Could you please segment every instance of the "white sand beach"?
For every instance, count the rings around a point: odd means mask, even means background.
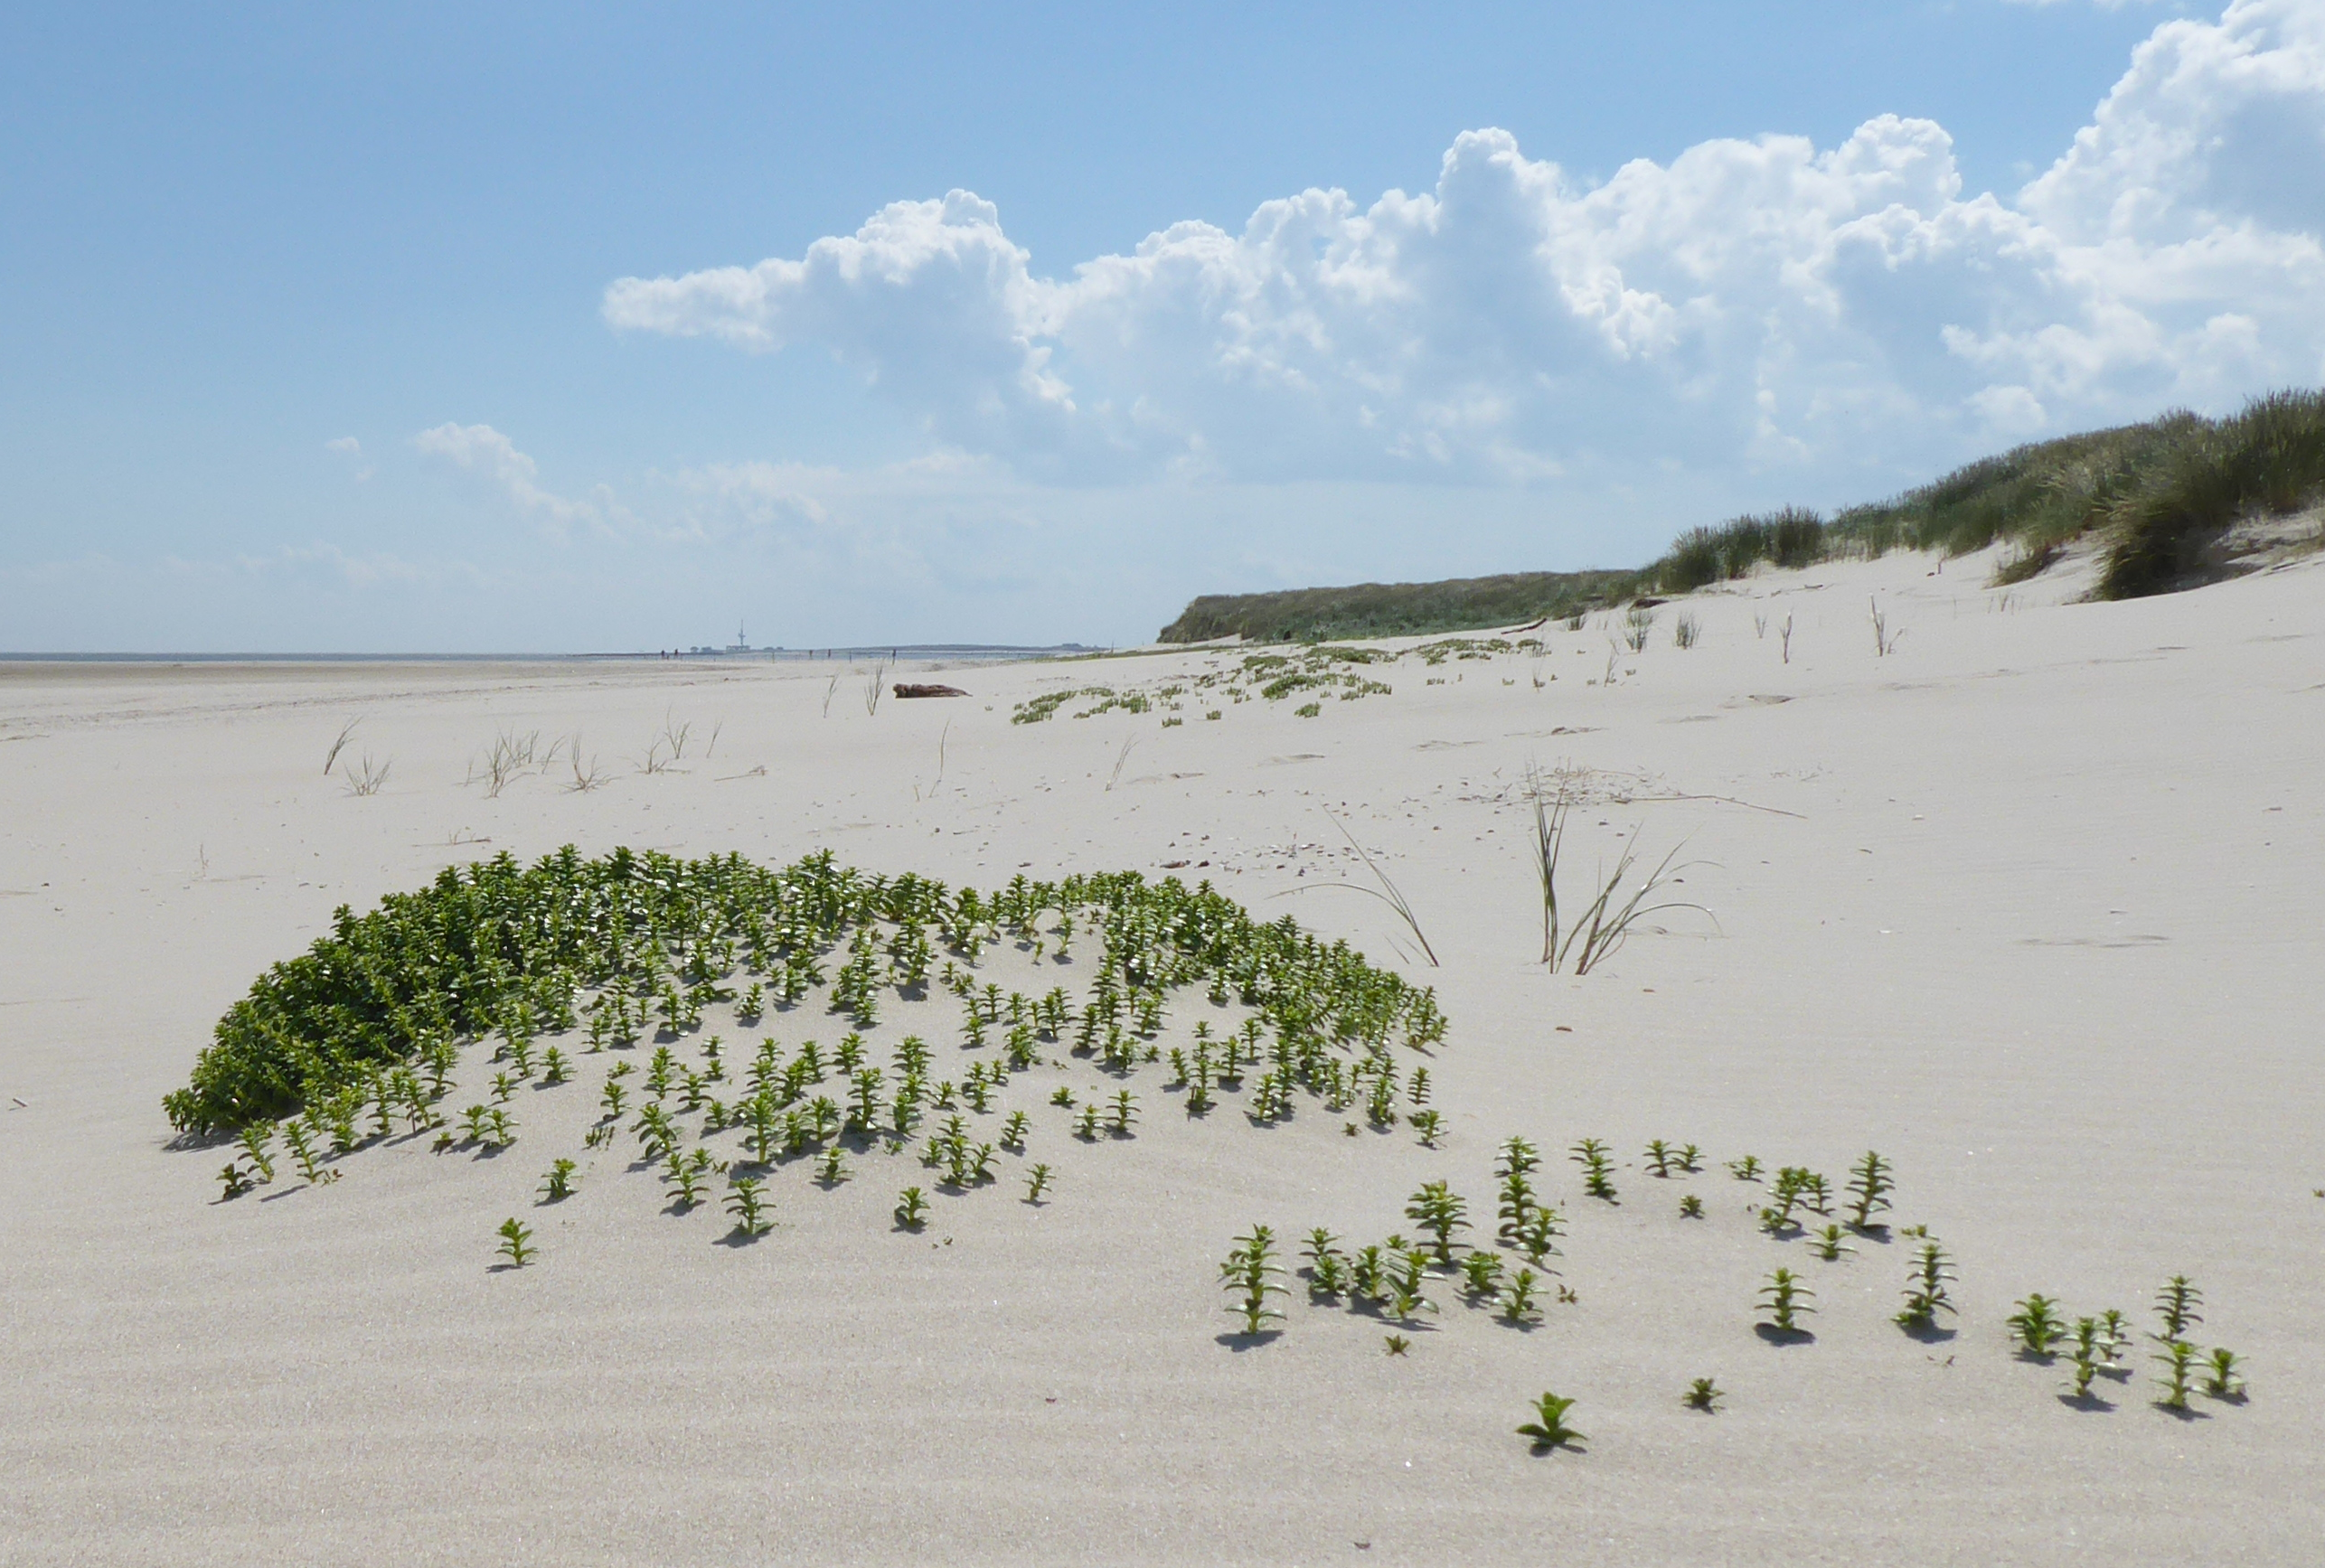
[[[2130,603],[2076,604],[2074,568],[1998,590],[1990,559],[1898,555],[1756,577],[1659,607],[1643,650],[1614,649],[1606,617],[1505,634],[1505,652],[1362,666],[1388,693],[1233,700],[1189,683],[1246,657],[1230,647],[932,671],[750,662],[362,665],[21,665],[0,668],[0,1555],[8,1563],[2301,1563],[2325,1556],[2325,1373],[2303,1300],[2325,1280],[2325,1081],[2317,1060],[2325,957],[2325,562]],[[587,1147],[614,1052],[564,1038],[574,1082],[515,1091],[516,1140],[495,1156],[403,1132],[221,1201],[223,1145],[177,1147],[161,1104],[253,979],[385,896],[503,851],[527,862],[568,844],[790,863],[805,855],[980,887],[1110,869],[1199,881],[1434,988],[1450,1027],[1426,1058],[1439,1141],[1301,1096],[1287,1121],[1257,1124],[1245,1087],[1194,1117],[1161,1062],[1120,1081],[1054,1046],[972,1122],[1024,1110],[1031,1131],[991,1185],[940,1195],[912,1145],[851,1154],[852,1178],[827,1190],[801,1160],[770,1175],[772,1231],[739,1245],[716,1203],[678,1213],[629,1139]],[[1497,1145],[1518,1134],[1541,1148],[1540,1193],[1566,1219],[1537,1326],[1512,1327],[1440,1278],[1409,1329],[1291,1285],[1279,1335],[1238,1341],[1219,1264],[1252,1224],[1379,1243],[1423,1181],[1447,1180],[1492,1245]],[[1633,834],[1649,866],[1679,848],[1685,901],[1584,976],[1544,967],[1527,775],[1565,769],[1578,789],[1566,863],[1577,888]],[[1895,1164],[1893,1228],[1830,1262],[1758,1226],[1768,1188],[1729,1173],[1744,1156],[1842,1178],[1868,1148]],[[2066,1363],[2018,1356],[2004,1320],[2030,1291],[2132,1320],[2131,1376],[2065,1400]],[[2244,1357],[2251,1397],[2157,1408],[2151,1300],[2175,1273],[2203,1290],[2196,1341]],[[1893,1324],[1919,1225],[1959,1270],[1951,1338],[1914,1338]],[[851,1026],[815,1000],[745,1027],[720,1016],[673,1046],[834,1043]],[[534,734],[598,761],[598,786],[575,790],[569,750],[488,793],[477,768],[496,736]],[[1089,939],[1063,962],[997,948],[978,967],[1002,989],[1087,988]],[[1756,1334],[1756,1296],[1779,1264],[1815,1291],[1808,1341]],[[870,1053],[917,1033],[959,1057],[959,1003],[888,1001]],[[1151,696],[1144,710],[1012,724],[1017,703],[1094,684]],[[1550,1389],[1587,1441],[1539,1454],[1514,1432]],[[1075,1138],[1079,1105],[1130,1089],[1135,1135]],[[1614,1152],[1615,1202],[1587,1197],[1568,1147],[1594,1137]],[[965,699],[866,702],[874,678],[951,681]],[[1380,897],[1341,826],[1407,899],[1437,965]],[[537,1261],[496,1270],[494,1226],[515,1215],[535,1230]],[[470,1046],[445,1112],[482,1098],[496,1068]],[[1700,1146],[1699,1173],[1650,1174],[1652,1139]],[[1186,992],[1156,1044],[1186,1046],[1210,1004]],[[890,1212],[908,1184],[933,1193],[927,1227],[899,1230]],[[571,1198],[535,1198],[555,1158],[578,1160]],[[1713,1415],[1680,1403],[1695,1376],[1727,1392]],[[1044,1203],[1021,1200],[1033,1161],[1056,1172]],[[1877,654],[1868,599],[1898,640]]]

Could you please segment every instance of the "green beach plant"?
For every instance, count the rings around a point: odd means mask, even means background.
[[[666,1160],[664,1178],[666,1190],[677,1210],[686,1213],[698,1205],[707,1186],[712,1160],[709,1150],[698,1147],[689,1155],[682,1155],[673,1148]]]
[[[1545,1258],[1557,1251],[1555,1241],[1562,1234],[1560,1212],[1552,1207],[1535,1206],[1518,1227],[1517,1247],[1533,1264],[1541,1265]]]
[[[765,1201],[762,1196],[763,1179],[755,1176],[745,1175],[732,1178],[726,1207],[735,1219],[734,1233],[749,1240],[763,1235],[771,1228],[772,1222],[767,1216]]]
[[[1227,1309],[1242,1319],[1246,1336],[1257,1336],[1270,1320],[1281,1320],[1284,1314],[1269,1306],[1269,1297],[1285,1293],[1279,1279],[1284,1270],[1275,1259],[1273,1234],[1268,1226],[1255,1225],[1247,1234],[1238,1237],[1219,1267],[1222,1286],[1238,1299]]]
[[[1949,1257],[1937,1240],[1925,1238],[1915,1255],[1905,1296],[1906,1305],[1893,1319],[1909,1333],[1927,1335],[1938,1332],[1937,1315],[1955,1313],[1948,1288],[1956,1277]]]
[[[495,1252],[508,1259],[510,1267],[521,1269],[528,1265],[537,1254],[537,1249],[532,1245],[532,1231],[513,1216],[499,1226],[496,1233],[502,1239]]]
[[[1426,1183],[1408,1198],[1404,1213],[1433,1238],[1436,1263],[1448,1269],[1454,1265],[1453,1248],[1456,1233],[1468,1229],[1466,1201],[1451,1190],[1447,1182],[1441,1180]]]
[[[1888,1162],[1869,1149],[1850,1169],[1851,1178],[1845,1189],[1850,1197],[1849,1225],[1862,1234],[1884,1228],[1874,1224],[1873,1214],[1891,1207],[1887,1195],[1895,1189],[1893,1171]]]
[[[2202,1292],[2184,1275],[2174,1275],[2158,1292],[2154,1308],[2161,1327],[2160,1339],[2169,1342],[2184,1338],[2189,1329],[2204,1321],[2199,1308],[2202,1301]]]
[[[242,1130],[240,1141],[259,1182],[271,1183],[274,1178],[274,1169],[268,1151],[270,1126],[260,1123],[252,1123]]]
[[[1337,1245],[1338,1239],[1327,1228],[1316,1227],[1311,1231],[1302,1254],[1307,1261],[1306,1272],[1311,1295],[1329,1300],[1344,1293],[1349,1287],[1348,1261]]]
[[[1611,1179],[1612,1164],[1605,1144],[1595,1138],[1585,1138],[1572,1146],[1569,1158],[1583,1167],[1585,1175],[1585,1191],[1588,1196],[1612,1202],[1616,1199],[1616,1190]]]
[[[1535,1419],[1516,1428],[1518,1434],[1530,1438],[1536,1451],[1548,1452],[1562,1447],[1571,1447],[1586,1441],[1586,1434],[1567,1425],[1565,1417],[1577,1402],[1572,1398],[1563,1398],[1546,1391],[1534,1402]]]
[[[2187,1340],[2166,1338],[2160,1341],[2161,1348],[2151,1358],[2163,1366],[2157,1382],[2162,1394],[2156,1403],[2162,1408],[2176,1412],[2187,1412],[2191,1390],[2191,1379],[2197,1366],[2197,1348]]]
[[[1845,1244],[1843,1228],[1836,1224],[1831,1224],[1812,1234],[1809,1244],[1810,1250],[1822,1261],[1836,1261],[1845,1253],[1853,1253],[1856,1249]]]
[[[1813,1294],[1791,1270],[1780,1266],[1772,1272],[1760,1292],[1760,1310],[1767,1317],[1766,1326],[1781,1337],[1804,1336],[1805,1332],[1796,1321],[1801,1315],[1814,1313],[1815,1308],[1803,1304],[1813,1299]]]
[[[1682,1399],[1683,1404],[1691,1409],[1706,1413],[1716,1413],[1718,1402],[1725,1397],[1725,1391],[1718,1389],[1713,1378],[1706,1376],[1693,1379]]]
[[[1531,1269],[1520,1267],[1510,1274],[1502,1293],[1500,1314],[1506,1321],[1520,1326],[1539,1321],[1542,1314],[1536,1299],[1539,1278]]]
[[[544,1202],[551,1203],[560,1202],[570,1196],[573,1189],[571,1177],[578,1165],[572,1159],[561,1157],[554,1160],[540,1189]]]
[[[284,1123],[284,1133],[287,1145],[298,1166],[303,1178],[311,1185],[320,1185],[333,1174],[325,1172],[320,1167],[306,1124],[302,1120],[294,1120]]]
[[[2247,1395],[2246,1383],[2242,1372],[2243,1359],[2227,1348],[2216,1347],[2208,1353],[2203,1364],[2205,1368],[2203,1392],[2208,1396],[2224,1402],[2242,1403]]]
[[[2073,1346],[2070,1355],[2071,1373],[2067,1398],[2072,1402],[2087,1403],[2093,1400],[2092,1385],[2101,1365],[2100,1325],[2096,1318],[2086,1316],[2076,1319],[2073,1330]]]
[[[2054,1353],[2054,1347],[2067,1334],[2067,1326],[2058,1313],[2057,1302],[2038,1293],[2033,1293],[2016,1303],[2018,1310],[2005,1320],[2020,1346],[2020,1354],[2027,1358],[2048,1361]]]

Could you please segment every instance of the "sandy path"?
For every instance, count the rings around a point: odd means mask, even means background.
[[[2307,1562],[2325,1532],[2325,1383],[2301,1301],[2325,1264],[2325,1090],[2315,1066],[2325,865],[2325,570],[2298,568],[2161,601],[2086,606],[1983,590],[1979,563],[1902,557],[1771,578],[1661,611],[1650,645],[1603,688],[1606,632],[1548,630],[1545,655],[1376,671],[1397,690],[1300,719],[1277,702],[1012,727],[1012,703],[1059,682],[1156,683],[1206,654],[955,673],[972,701],[880,704],[796,667],[0,672],[0,1556],[10,1562],[1511,1561],[1586,1554],[1603,1563]],[[974,881],[1181,861],[1268,918],[1286,912],[1436,985],[1454,1028],[1432,1069],[1446,1146],[1362,1132],[1306,1103],[1289,1125],[1257,1130],[1230,1105],[1194,1122],[1146,1068],[1138,1138],[1077,1142],[1047,1090],[1098,1082],[1081,1063],[1012,1084],[1060,1189],[1038,1210],[1002,1186],[946,1201],[923,1237],[892,1232],[885,1215],[918,1165],[874,1153],[833,1193],[779,1175],[777,1232],[748,1249],[716,1245],[722,1221],[667,1214],[652,1178],[597,1153],[570,1203],[526,1207],[551,1157],[578,1150],[603,1070],[524,1101],[518,1144],[495,1160],[400,1141],[351,1156],[337,1184],[215,1203],[220,1151],[169,1152],[158,1109],[226,1005],[330,919],[483,853],[537,855],[567,842],[788,859],[824,846],[852,864]],[[1491,1223],[1492,1146],[1515,1131],[1545,1147],[1544,1188],[1571,1216],[1559,1276],[1579,1297],[1520,1333],[1436,1291],[1444,1310],[1395,1358],[1373,1319],[1297,1302],[1278,1341],[1226,1349],[1216,1260],[1252,1220],[1382,1238],[1420,1180],[1446,1177]],[[1654,855],[1684,838],[1718,931],[1682,917],[1583,979],[1543,972],[1518,777],[1530,764],[1592,767],[1632,795],[1577,815],[1583,864],[1638,823]],[[2056,1400],[2063,1372],[2015,1360],[2000,1319],[2028,1290],[2134,1313],[2177,1271],[2207,1292],[2202,1340],[2249,1357],[2255,1397],[2184,1423],[2148,1406],[2148,1368],[2096,1413]],[[1900,1224],[1927,1223],[1961,1262],[1959,1337],[1925,1347],[1887,1323],[1905,1275],[1902,1241],[1827,1264],[1759,1235],[1722,1162],[1746,1153],[1839,1173],[1868,1145],[1897,1162]],[[462,779],[497,727],[582,735],[613,777],[586,794],[533,776],[489,799]],[[1292,890],[1350,874],[1328,808],[1378,855],[1417,910],[1444,968],[1400,962],[1394,917],[1370,897]],[[1815,1344],[1774,1348],[1752,1333],[1754,1291],[1780,1261],[1819,1290]],[[1534,1458],[1511,1431],[1543,1387],[1575,1395],[1589,1451]],[[360,800],[319,775],[324,748],[356,716],[354,749],[393,760],[383,792]],[[647,776],[633,765],[665,721],[721,727],[716,753]],[[1618,1150],[1620,1207],[1584,1200],[1564,1149],[1589,1134]],[[545,1256],[522,1273],[489,1273],[494,1224],[532,1216]],[[956,1037],[954,1007],[890,1008],[871,1042]],[[1657,1181],[1638,1154],[1653,1136],[1703,1145],[1703,1176]],[[831,1042],[845,1026],[811,1008],[764,1031]],[[1677,1403],[1703,1373],[1732,1392],[1715,1419]],[[1906,632],[1891,657],[1873,654],[1868,594]],[[1793,662],[1752,619],[1792,613]],[[1671,645],[1680,611],[1700,616],[1699,646]]]

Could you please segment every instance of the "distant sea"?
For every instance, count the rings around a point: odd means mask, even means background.
[[[0,662],[50,663],[237,664],[329,664],[597,662],[698,662],[709,664],[819,661],[1010,661],[1085,654],[1106,650],[1077,643],[1045,646],[977,644],[890,644],[809,649],[697,649],[670,652],[551,653],[72,653],[0,652]]]

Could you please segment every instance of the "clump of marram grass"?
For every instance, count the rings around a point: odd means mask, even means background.
[[[1541,898],[1544,939],[1541,962],[1554,972],[1568,966],[1581,976],[1622,947],[1633,928],[1665,910],[1690,909],[1711,918],[1708,909],[1693,902],[1661,897],[1666,887],[1676,882],[1694,862],[1673,865],[1681,846],[1674,847],[1656,868],[1625,894],[1624,886],[1637,863],[1638,827],[1624,843],[1612,873],[1603,876],[1595,894],[1563,936],[1558,898],[1558,862],[1563,853],[1567,820],[1577,797],[1572,775],[1564,771],[1549,780],[1530,768],[1522,786],[1533,808],[1535,831],[1532,862]]]
[[[2101,597],[2120,598],[2164,592],[2224,571],[2211,555],[2221,536],[2247,515],[2292,512],[2325,490],[2325,391],[2284,390],[2254,399],[2237,414],[2217,422],[2199,421],[2167,458],[2094,503],[2112,535],[2097,591]]]

